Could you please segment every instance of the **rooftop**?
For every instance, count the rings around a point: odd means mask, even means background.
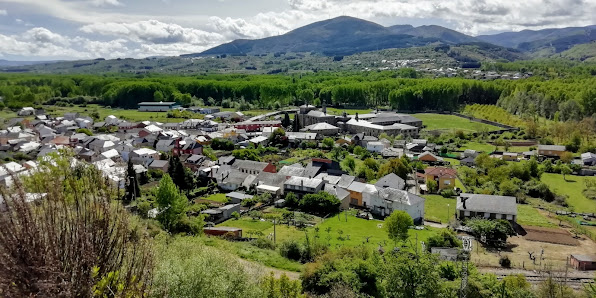
[[[457,199],[457,210],[465,210],[477,212],[483,212],[505,214],[517,215],[516,197],[477,194],[470,194],[462,193]],[[465,202],[465,209],[461,198],[468,198]]]

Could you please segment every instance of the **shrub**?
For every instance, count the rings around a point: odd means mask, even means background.
[[[509,256],[502,256],[499,260],[499,264],[504,268],[510,268],[511,266],[511,260],[507,257]]]
[[[289,240],[284,242],[280,245],[279,250],[280,254],[284,257],[292,260],[299,261],[302,259],[302,255],[304,250],[302,244],[297,241],[293,240]]]
[[[445,190],[441,191],[441,196],[443,196],[445,198],[450,198],[456,196],[456,194],[454,190],[452,189],[443,189]]]
[[[267,249],[274,250],[276,247],[275,243],[271,240],[267,238],[262,237],[254,239],[250,243],[254,246],[263,249]]]

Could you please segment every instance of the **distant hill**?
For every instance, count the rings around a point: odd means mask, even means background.
[[[425,38],[435,38],[445,43],[457,44],[464,43],[480,42],[481,40],[471,36],[461,33],[457,31],[440,26],[434,25],[428,25],[424,26],[414,27],[410,25],[398,25],[389,27],[394,33],[410,35]]]
[[[318,22],[301,27],[282,35],[254,40],[239,39],[213,48],[201,53],[186,55],[185,56],[219,55],[226,54],[236,55],[251,54],[263,54],[281,52],[313,52],[328,55],[346,55],[368,51],[392,48],[403,48],[423,46],[432,43],[437,43],[458,44],[456,43],[479,41],[474,38],[440,26],[424,26],[415,28],[409,25],[403,25],[388,27],[364,20],[351,17],[342,16],[336,18]]]
[[[532,52],[536,52],[546,48],[550,48],[552,52],[557,53],[567,50],[578,44],[585,44],[596,40],[596,25],[584,27],[572,27],[555,29],[531,30],[525,30],[518,32],[508,32],[491,35],[483,35],[476,37],[486,42],[506,47],[515,48],[523,51]]]
[[[0,59],[0,67],[9,67],[24,66],[42,64],[60,62],[58,61],[16,61],[4,60]]]

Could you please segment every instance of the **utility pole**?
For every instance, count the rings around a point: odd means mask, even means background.
[[[450,218],[450,214],[449,210],[450,208],[450,204],[447,204],[447,208],[448,206],[447,210],[448,212],[447,211],[448,214],[447,219],[447,223],[449,223]]]
[[[274,217],[273,222],[274,227],[274,231],[273,240],[275,244],[276,242],[276,220]]]
[[[468,265],[469,255],[472,250],[473,245],[472,244],[472,238],[468,237],[463,237],[462,242],[464,253],[464,259],[463,263],[461,276],[460,297],[462,298],[466,298],[467,292],[466,294],[467,289],[468,279]]]

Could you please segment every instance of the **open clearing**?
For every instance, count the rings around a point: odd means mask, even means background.
[[[576,246],[580,244],[577,239],[576,239],[566,230],[558,228],[553,228],[535,227],[529,226],[524,228],[527,233],[524,237],[526,240],[557,244]]]
[[[419,113],[411,115],[422,120],[427,130],[436,130],[454,132],[458,130],[461,130],[465,132],[492,131],[502,129],[495,126],[477,122],[471,121],[467,119],[452,115],[441,114],[427,113]]]
[[[563,175],[550,173],[546,173],[541,176],[541,181],[547,184],[555,193],[568,195],[567,201],[571,209],[577,212],[596,213],[596,201],[586,198],[582,193],[585,187],[585,179],[596,179],[592,177],[588,177],[567,175],[567,181],[563,180]]]

